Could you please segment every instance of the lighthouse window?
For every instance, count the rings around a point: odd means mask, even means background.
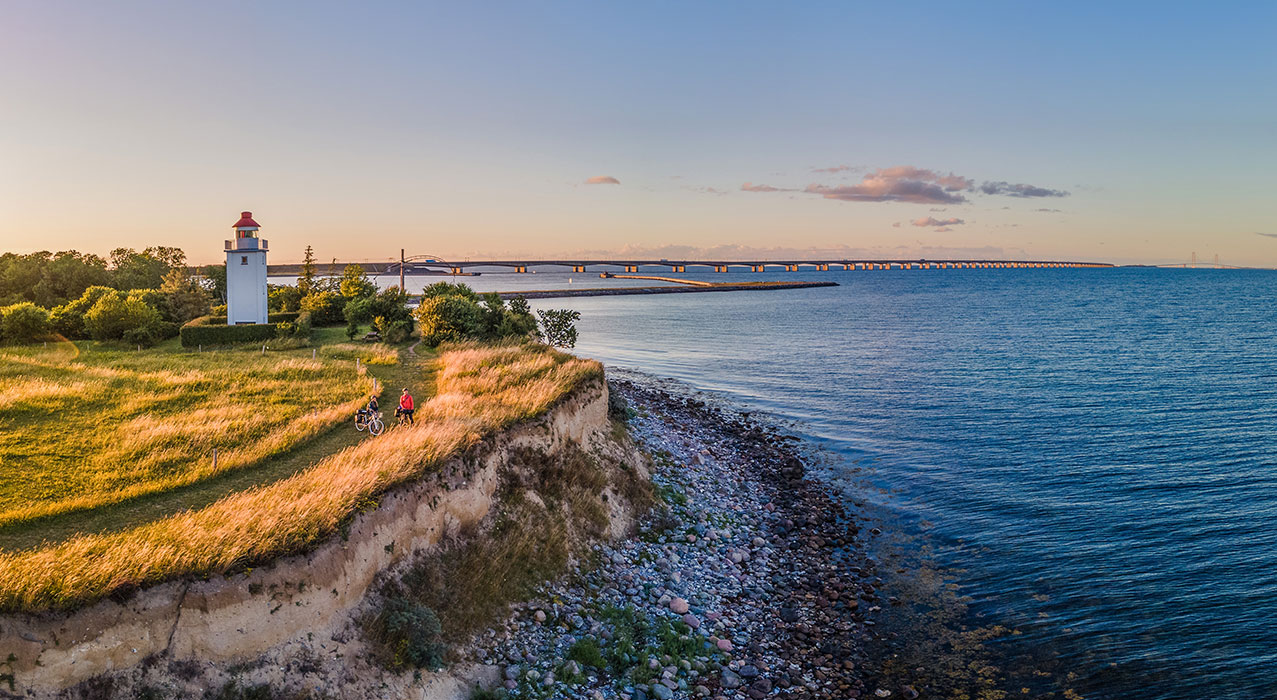
[[[248,260],[247,256],[241,256],[241,265],[246,265],[248,264]]]

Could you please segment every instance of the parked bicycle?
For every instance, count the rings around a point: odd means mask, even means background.
[[[362,409],[355,413],[355,428],[360,432],[367,430],[371,435],[376,436],[381,435],[385,428],[381,412],[375,412]]]

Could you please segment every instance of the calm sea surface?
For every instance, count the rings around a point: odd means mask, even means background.
[[[838,456],[831,467],[890,490],[872,497],[903,528],[922,533],[944,566],[963,569],[956,579],[979,613],[1010,622],[1023,633],[1017,641],[1051,648],[1088,698],[1277,698],[1277,302],[1277,273],[1256,271],[1115,269],[1091,270],[811,272],[797,275],[687,274],[708,279],[802,278],[838,281],[840,287],[790,291],[545,300],[538,307],[570,307],[581,311],[579,353],[619,366],[678,379],[751,408],[798,420],[806,437]],[[486,275],[463,280],[480,290],[530,288],[597,285],[596,275]]]

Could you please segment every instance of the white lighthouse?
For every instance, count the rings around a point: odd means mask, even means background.
[[[228,325],[253,324],[263,324],[268,323],[267,260],[268,241],[258,238],[259,225],[252,217],[251,212],[245,211],[234,226],[236,238],[225,241],[226,265],[227,321]]]

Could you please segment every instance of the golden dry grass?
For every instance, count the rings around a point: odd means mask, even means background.
[[[0,354],[0,474],[0,526],[106,505],[199,482],[212,476],[251,465],[288,450],[349,417],[370,391],[371,383],[344,360],[238,352],[194,353],[157,350],[141,352],[95,347],[82,351],[67,342],[50,348],[11,348]],[[214,448],[219,452],[216,469],[211,458]]]
[[[394,346],[383,343],[355,343],[351,342],[326,345],[319,349],[320,356],[351,360],[358,358],[365,364],[378,365],[392,365],[398,362],[398,349]]]
[[[116,533],[78,536],[60,544],[23,552],[0,552],[0,611],[72,608],[125,589],[152,584],[179,576],[223,573],[305,548],[335,534],[342,522],[391,487],[423,476],[453,454],[510,424],[541,413],[584,382],[602,377],[602,366],[537,345],[463,346],[443,350],[438,358],[437,395],[419,408],[416,427],[391,429],[384,435],[338,452],[293,477],[263,487],[231,495],[210,506]]]

